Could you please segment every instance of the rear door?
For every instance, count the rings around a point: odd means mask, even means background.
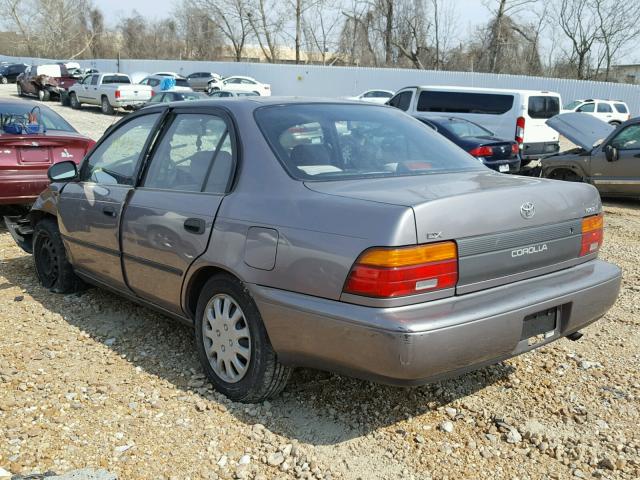
[[[207,111],[182,108],[174,110],[154,148],[141,184],[133,193],[124,213],[121,230],[124,268],[129,287],[138,295],[172,312],[181,313],[180,297],[183,279],[190,264],[206,250],[216,214],[229,185],[235,162],[235,142],[230,120],[225,114],[213,108]]]
[[[559,142],[559,134],[545,123],[547,120],[559,114],[561,106],[561,99],[557,96],[540,94],[538,95],[524,96],[525,112],[525,121],[524,144],[532,143],[555,142]]]
[[[144,115],[138,115],[123,123],[100,143],[82,165],[78,182],[73,182],[66,185],[61,194],[58,204],[58,221],[63,240],[75,270],[120,289],[127,288],[122,275],[119,228],[122,209],[128,195],[132,192],[139,169],[141,158],[151,142],[158,122],[161,117],[161,113],[148,113]]]
[[[596,116],[603,121],[609,123],[613,118],[613,110],[612,106],[608,103],[604,102],[597,102],[596,111]]]
[[[608,162],[601,148],[596,149],[599,153],[592,156],[591,163],[592,181],[603,194],[634,196],[640,195],[640,124],[631,124],[619,130],[606,144],[613,146],[618,150],[618,161]]]

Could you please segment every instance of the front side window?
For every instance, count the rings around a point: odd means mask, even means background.
[[[398,94],[389,101],[389,105],[390,105],[404,111],[406,111],[409,109],[413,93],[412,91],[405,91]]]
[[[156,113],[138,117],[122,125],[108,136],[96,149],[83,165],[81,172],[80,179],[101,184],[110,184],[133,185],[135,172],[142,152],[147,141],[160,114]]]
[[[597,108],[597,112],[600,113],[612,113],[613,111],[612,107],[608,104],[604,103],[598,103]]]
[[[432,174],[445,172],[484,169],[476,160],[435,132],[425,128],[417,121],[393,109],[360,105],[316,104],[297,104],[293,105],[263,107],[256,110],[255,117],[259,126],[274,152],[291,176],[300,180],[326,180]]]
[[[460,92],[432,91],[422,91],[419,96],[417,110],[424,112],[438,112],[500,115],[510,111],[514,102],[514,96],[506,94]]]
[[[593,103],[587,103],[585,104],[584,104],[575,111],[579,112],[588,113],[593,113],[595,110],[595,104]]]
[[[610,142],[612,146],[620,150],[633,150],[640,149],[640,124],[635,124],[629,126],[625,128]]]
[[[226,123],[222,118],[212,115],[190,114],[178,114],[173,120],[156,148],[144,181],[144,187],[194,192],[200,192],[204,190],[206,185],[218,182],[227,184],[228,174],[223,178],[219,177],[224,174],[221,169],[215,167],[219,160],[230,169],[232,154],[230,143],[224,144],[229,136]]]
[[[93,75],[91,78],[91,85],[96,85],[98,84],[99,76],[97,75]]]

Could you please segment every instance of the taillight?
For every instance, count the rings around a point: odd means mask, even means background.
[[[513,143],[511,149],[512,154],[517,155],[519,153],[520,149],[518,144],[517,143]]]
[[[583,218],[582,223],[582,235],[580,256],[584,256],[590,254],[598,252],[599,249],[603,242],[603,213],[596,215]]]
[[[523,117],[518,117],[516,124],[516,126],[515,139],[518,144],[522,144],[524,140],[525,118]]]
[[[118,99],[121,97],[121,92],[118,90],[116,90],[115,93],[115,98]]]
[[[490,157],[493,155],[493,151],[491,147],[487,146],[481,146],[473,149],[468,152],[475,157]]]
[[[155,94],[155,91],[152,90],[151,92],[151,96],[152,98]]]
[[[387,298],[417,294],[455,287],[458,277],[457,248],[455,242],[449,241],[409,247],[391,248],[372,248],[362,253],[353,266],[348,276],[344,289],[345,293],[372,297]]]

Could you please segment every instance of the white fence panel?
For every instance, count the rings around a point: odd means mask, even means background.
[[[371,88],[396,90],[409,85],[451,85],[540,90],[546,90],[560,93],[565,104],[574,99],[598,98],[622,100],[628,103],[633,115],[640,115],[640,86],[624,84],[552,78],[482,73],[438,71],[407,69],[396,69],[276,64],[163,60],[121,60],[102,59],[98,60],[82,60],[78,62],[85,68],[96,68],[101,71],[119,71],[124,73],[170,71],[185,75],[197,71],[210,71],[225,75],[246,75],[271,84],[273,95],[338,97],[354,95]],[[0,59],[31,64],[51,62],[53,60],[10,57]]]

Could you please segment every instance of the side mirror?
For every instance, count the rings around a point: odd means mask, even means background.
[[[618,149],[609,144],[604,147],[604,151],[606,158],[608,162],[614,162],[618,160],[619,158]]]
[[[61,182],[70,181],[74,179],[78,176],[78,172],[76,163],[72,161],[61,161],[63,162],[56,163],[49,167],[47,174],[50,181],[55,182]]]

